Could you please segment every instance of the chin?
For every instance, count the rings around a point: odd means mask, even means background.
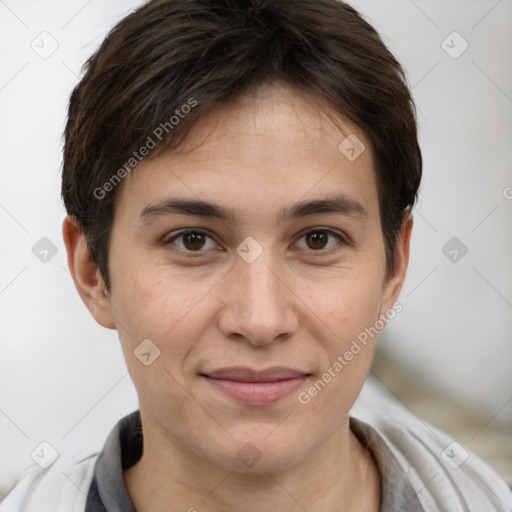
[[[209,453],[208,457],[211,461],[229,471],[242,474],[265,475],[282,471],[294,466],[307,456],[307,449],[301,441],[293,439],[293,432],[288,435],[283,431],[282,436],[277,436],[273,439],[269,438],[269,428],[258,434],[253,431],[251,435],[240,434],[235,436],[226,444],[222,445],[218,444],[215,453]]]

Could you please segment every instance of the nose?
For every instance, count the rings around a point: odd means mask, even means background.
[[[266,250],[254,261],[250,263],[237,256],[233,267],[224,280],[220,291],[222,307],[218,319],[220,331],[227,337],[236,340],[245,340],[254,345],[261,346],[289,338],[298,328],[297,300],[287,282],[285,271],[272,256],[270,250]]]

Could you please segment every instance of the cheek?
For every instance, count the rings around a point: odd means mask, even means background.
[[[299,397],[299,402],[312,412],[318,411],[325,415],[325,425],[337,423],[341,413],[347,414],[367,377],[372,361],[377,333],[374,327],[379,318],[380,306],[379,284],[377,280],[357,280],[352,284],[348,282],[339,282],[329,295],[329,305],[325,296],[323,301],[324,309],[321,310],[327,319],[325,323],[329,328],[328,335],[323,338],[323,348],[325,356],[322,367],[315,378]],[[311,421],[316,417],[312,413]]]
[[[168,266],[150,263],[149,259],[139,265],[133,257],[129,262],[123,262],[112,277],[112,287],[111,308],[116,321],[127,365],[134,380],[143,389],[147,386],[163,385],[167,387],[170,379],[176,378],[181,382],[182,367],[189,353],[193,350],[204,331],[212,321],[211,299],[218,276],[186,276],[184,271],[173,270]],[[148,338],[155,347],[146,341],[145,343],[159,355],[154,364],[146,367],[136,356],[142,349],[137,348]]]
[[[325,356],[318,380],[308,392],[313,406],[330,408],[333,403],[342,410],[350,407],[352,398],[357,395],[368,373],[372,361],[375,343],[379,329],[375,329],[376,322],[379,321],[381,283],[377,274],[366,272],[364,277],[357,276],[333,281],[328,293],[318,294],[316,304],[318,315],[328,328],[322,342]]]
[[[318,317],[328,328],[330,343],[341,348],[349,341],[367,328],[375,324],[379,317],[381,304],[382,282],[382,276],[368,270],[362,275],[355,273],[348,273],[342,277],[331,280],[328,287],[323,287],[312,296],[312,308],[318,313]]]
[[[132,343],[141,338],[153,338],[161,340],[164,334],[170,331],[193,309],[194,305],[199,299],[201,290],[194,286],[185,278],[184,274],[175,272],[174,275],[169,275],[169,268],[161,264],[155,264],[150,257],[139,257],[135,254],[129,258],[118,258],[119,264],[112,272],[112,290],[111,305],[113,313],[121,328]]]
[[[126,364],[141,401],[153,409],[166,408],[168,403],[173,403],[178,412],[187,402],[187,395],[183,390],[182,366],[185,359],[199,336],[200,324],[195,321],[194,313],[199,299],[189,288],[174,281],[171,289],[169,282],[164,280],[153,270],[148,268],[146,272],[139,268],[136,279],[128,279],[129,273],[117,275],[117,281],[112,288],[112,311],[115,316]]]

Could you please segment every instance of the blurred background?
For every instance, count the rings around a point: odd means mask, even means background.
[[[361,0],[349,2],[370,20],[405,69],[417,105],[424,162],[424,177],[415,217],[409,273],[400,300],[404,308],[381,334],[372,371],[374,378],[416,414],[451,434],[456,440],[481,456],[512,485],[512,58],[512,0]],[[0,153],[1,157],[0,220],[1,249],[0,282],[0,460],[0,497],[7,492],[26,467],[32,464],[31,454],[44,440],[60,451],[73,445],[96,451],[119,418],[137,408],[136,394],[128,376],[116,332],[98,327],[83,305],[69,275],[60,226],[65,214],[60,198],[61,139],[69,94],[81,75],[81,66],[101,42],[111,27],[141,2],[126,0],[45,0],[0,0]]]

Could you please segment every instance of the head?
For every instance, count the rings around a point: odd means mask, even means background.
[[[262,452],[259,468],[274,469],[295,464],[313,452],[343,424],[369,370],[375,339],[372,333],[361,343],[361,333],[381,329],[398,296],[407,268],[412,209],[422,173],[413,103],[401,68],[376,33],[349,5],[333,0],[248,1],[170,0],[148,2],[121,21],[87,63],[84,76],[71,95],[65,135],[62,195],[68,212],[63,230],[71,272],[82,299],[100,325],[118,330],[128,366],[138,392],[143,416],[152,430],[176,440],[188,453],[232,469],[245,469],[236,454],[248,441]],[[295,392],[271,403],[247,404],[226,395],[208,378],[217,370],[235,365],[260,369],[278,366],[292,367],[305,375]],[[290,418],[276,427],[288,411]]]

